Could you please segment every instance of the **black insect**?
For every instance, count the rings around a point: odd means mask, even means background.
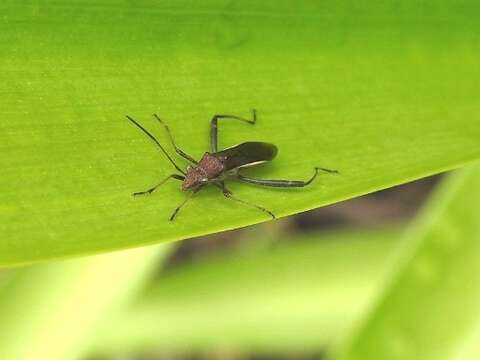
[[[273,160],[277,153],[277,147],[271,143],[261,142],[247,142],[218,151],[217,132],[218,119],[235,119],[254,125],[256,121],[256,111],[252,110],[252,120],[230,115],[216,115],[212,118],[210,129],[211,152],[206,152],[201,159],[197,161],[177,147],[169,128],[156,114],[153,115],[165,128],[173,146],[178,154],[192,164],[187,166],[186,172],[181,169],[154,136],[127,114],[128,119],[154,141],[172,164],[183,175],[175,174],[170,175],[148,190],[134,193],[134,196],[150,194],[171,178],[182,181],[182,190],[191,191],[187,198],[176,208],[170,217],[170,221],[174,220],[175,216],[191,197],[207,184],[212,184],[222,190],[225,197],[256,208],[267,213],[275,220],[275,215],[270,211],[262,207],[234,197],[231,191],[227,189],[224,182],[225,178],[234,178],[244,182],[262,186],[277,187],[303,187],[309,185],[316,177],[319,171],[330,173],[337,173],[337,171],[324,168],[316,167],[313,175],[308,181],[280,180],[269,180],[249,178],[239,174],[242,168],[258,165]]]

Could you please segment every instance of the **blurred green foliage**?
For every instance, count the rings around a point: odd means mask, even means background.
[[[139,296],[137,300],[111,323],[106,324],[95,344],[95,350],[105,355],[139,352],[149,349],[165,352],[210,353],[220,349],[233,353],[295,353],[318,352],[325,346],[338,345],[348,330],[362,315],[380,286],[392,254],[401,242],[392,240],[398,238],[398,229],[379,231],[345,231],[284,238],[278,245],[256,251],[249,248],[185,265],[161,275],[160,279]],[[264,236],[252,234],[246,240],[262,241]]]
[[[400,249],[397,267],[388,284],[380,294],[376,307],[354,337],[352,343],[343,359],[476,359],[480,349],[480,338],[478,330],[480,326],[480,288],[478,280],[480,276],[480,217],[478,211],[480,200],[480,167],[476,166],[450,179],[436,195],[425,209],[419,224],[411,230],[409,242],[404,249]]]

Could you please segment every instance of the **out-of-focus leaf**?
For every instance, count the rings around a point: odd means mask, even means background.
[[[81,359],[95,340],[98,327],[126,305],[138,292],[159,264],[169,253],[169,245],[149,247],[80,259],[37,265],[12,271],[9,278],[0,286],[0,360],[68,360]]]
[[[157,285],[141,296],[139,300],[113,321],[106,323],[93,348],[94,353],[105,355],[161,351],[165,353],[174,352],[230,351],[238,353],[257,351],[269,353],[294,352],[317,352],[326,347],[335,346],[364,312],[381,281],[392,251],[398,244],[393,240],[399,236],[396,231],[369,231],[311,235],[305,238],[294,238],[290,244],[282,242],[277,248],[251,253],[234,253],[226,257],[190,264],[162,274]]]
[[[404,249],[399,249],[400,255],[397,263],[398,269],[393,274],[377,305],[352,339],[340,358],[345,360],[364,359],[380,359],[385,360],[404,359],[435,360],[452,359],[471,360],[478,359],[480,348],[480,281],[480,217],[479,213],[480,195],[480,166],[476,166],[458,175],[445,185],[427,208]]]

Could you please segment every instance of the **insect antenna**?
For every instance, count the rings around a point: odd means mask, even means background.
[[[173,165],[176,169],[184,175],[186,175],[186,173],[178,166],[167,152],[155,137],[148,131],[132,118],[130,116],[126,115],[127,119],[129,120],[142,131],[150,138],[155,142],[168,159]]]

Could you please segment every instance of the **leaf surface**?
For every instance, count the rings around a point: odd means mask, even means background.
[[[249,225],[270,219],[265,213],[225,199],[215,187],[198,193],[172,223],[167,220],[175,207],[185,199],[178,182],[171,180],[150,197],[134,198],[130,194],[151,187],[175,170],[153,144],[125,119],[128,113],[153,132],[171,153],[166,133],[150,115],[156,111],[169,125],[178,145],[197,159],[209,148],[209,120],[216,112],[247,116],[251,107],[259,110],[256,126],[226,120],[220,124],[220,148],[246,141],[267,141],[278,145],[279,155],[272,163],[246,172],[250,176],[267,178],[308,179],[316,165],[340,170],[340,175],[324,175],[306,189],[269,189],[234,183],[229,187],[240,198],[268,208],[279,217],[301,212],[460,166],[480,157],[479,42],[472,42],[472,34],[479,31],[478,4],[470,0],[455,8],[449,1],[418,6],[417,2],[395,2],[339,5],[335,2],[232,1],[118,2],[103,0],[93,2],[64,1],[4,2],[0,22],[0,94],[2,98],[0,130],[0,267],[181,239]]]

